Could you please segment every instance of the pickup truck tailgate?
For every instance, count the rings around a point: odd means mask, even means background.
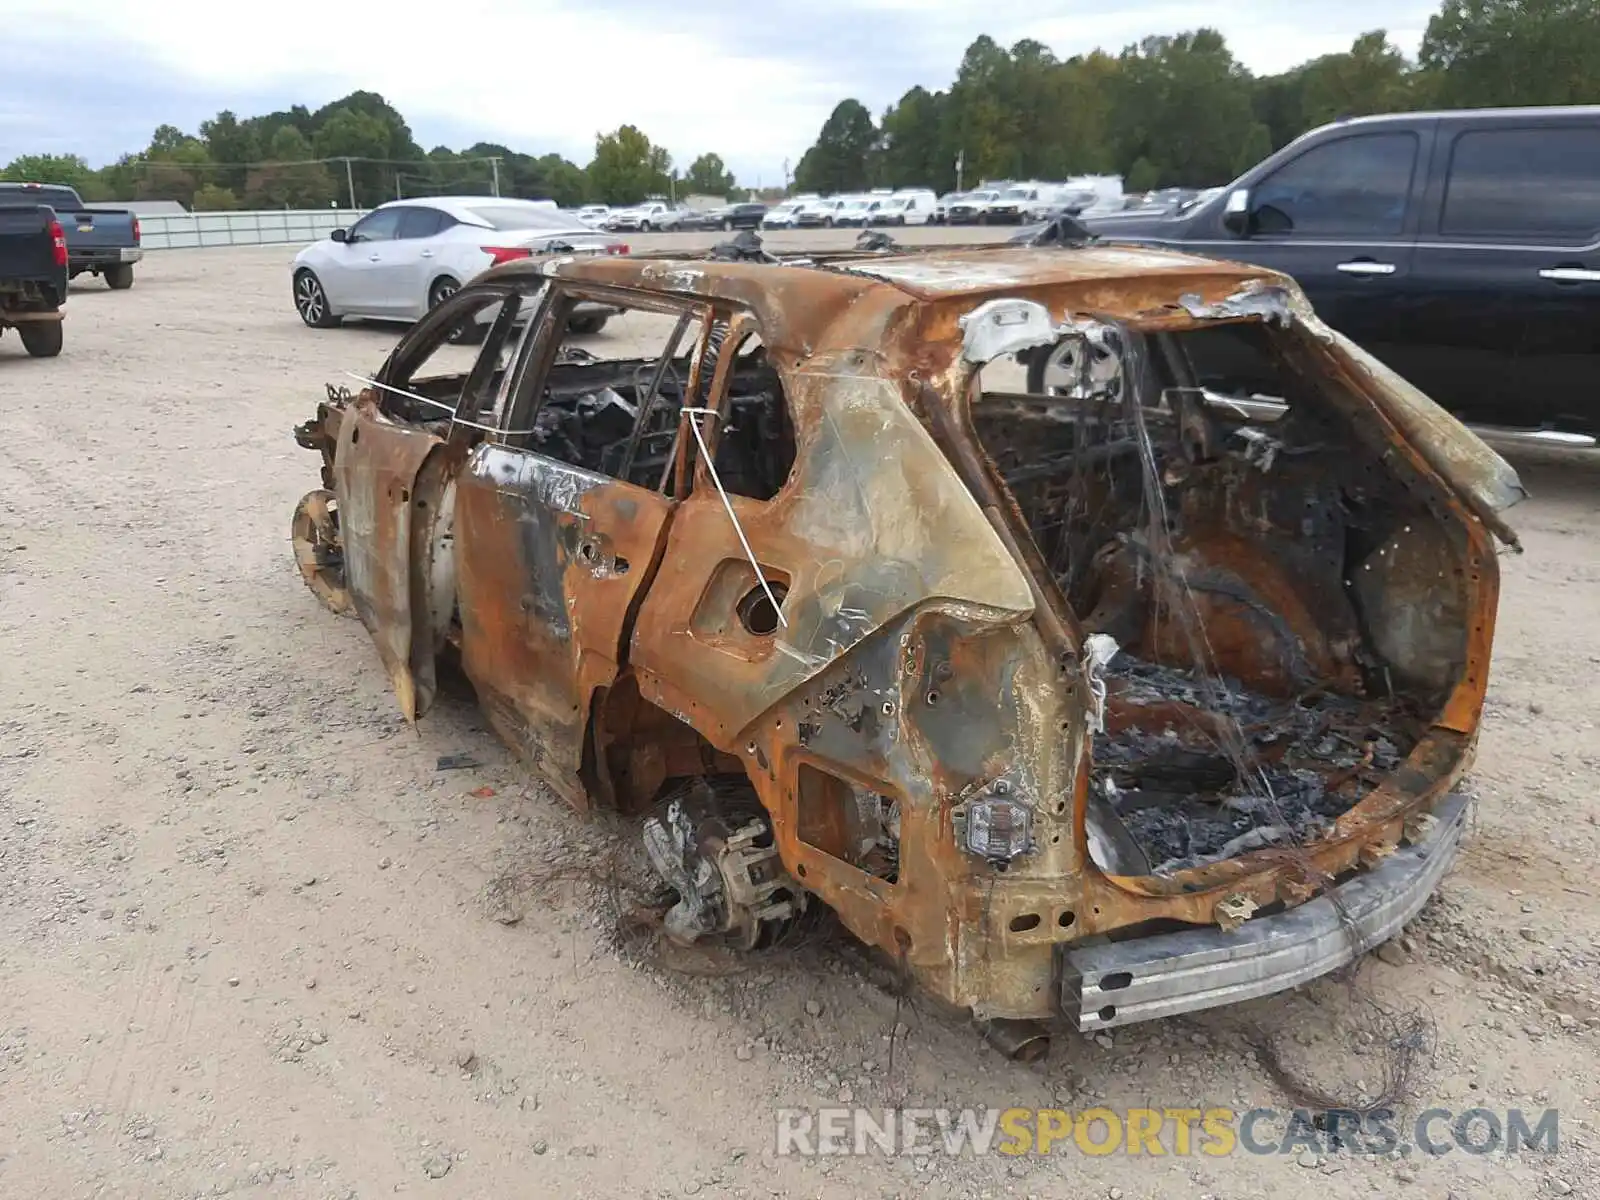
[[[31,204],[17,207],[0,206],[0,281],[37,281],[51,279],[60,269],[55,262],[53,240],[50,234],[50,222],[56,218],[48,207]]]
[[[74,255],[90,251],[130,248],[136,245],[133,230],[133,218],[128,211],[81,209],[58,214],[68,238],[69,247]]]

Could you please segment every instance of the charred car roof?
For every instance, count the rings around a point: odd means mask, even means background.
[[[969,303],[992,297],[1071,289],[1078,306],[1131,320],[1168,306],[1174,294],[1193,292],[1208,300],[1221,299],[1253,281],[1289,286],[1288,278],[1264,268],[1130,245],[1101,244],[1069,250],[1005,246],[940,248],[928,253],[846,253],[793,258],[771,263],[730,262],[690,256],[576,256],[547,260],[517,260],[495,269],[484,278],[548,275],[607,286],[645,289],[742,304],[776,327],[815,338],[852,306],[872,296],[879,304],[900,305],[958,300]]]

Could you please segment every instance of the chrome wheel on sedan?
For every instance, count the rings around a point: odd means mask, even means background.
[[[302,270],[295,275],[293,287],[295,306],[304,323],[312,328],[329,328],[339,324],[340,318],[332,314],[323,287],[315,274],[308,270]]]

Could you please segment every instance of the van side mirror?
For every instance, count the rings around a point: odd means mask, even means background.
[[[1250,204],[1250,192],[1248,188],[1239,188],[1231,191],[1227,196],[1223,215],[1223,226],[1235,236],[1242,238],[1249,236],[1251,223]]]
[[[329,235],[332,241],[340,243],[345,243],[348,239],[348,233],[346,229],[342,228],[335,228]]]

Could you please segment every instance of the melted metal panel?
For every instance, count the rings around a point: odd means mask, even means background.
[[[412,501],[417,478],[429,456],[443,445],[440,439],[420,429],[395,424],[382,417],[370,403],[361,400],[341,423],[334,466],[347,582],[357,615],[370,631],[391,679],[403,715],[412,722],[432,701],[431,666],[421,688],[413,670]]]
[[[671,508],[665,497],[527,452],[485,444],[474,453],[457,487],[457,551],[463,664],[497,730],[575,804],[587,804],[578,776],[593,690],[615,679],[627,617],[652,568]]]

